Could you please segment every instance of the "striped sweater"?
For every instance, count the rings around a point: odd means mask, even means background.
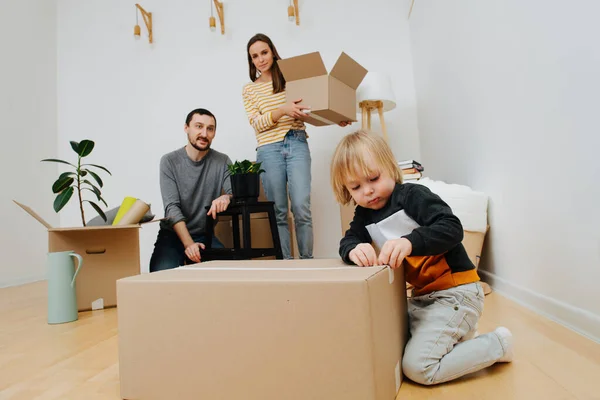
[[[462,244],[463,230],[461,222],[452,212],[451,208],[437,195],[431,192],[429,188],[418,184],[397,184],[387,203],[382,209],[374,210],[357,206],[353,220],[340,245],[339,254],[346,263],[353,264],[348,255],[359,243],[372,243],[376,249],[381,249],[386,241],[403,237],[412,243],[412,254],[404,259],[405,280],[415,287],[413,295],[418,296],[468,283],[479,281],[479,277]]]
[[[293,119],[286,115],[282,116],[277,122],[273,122],[272,112],[282,105],[286,103],[286,95],[285,91],[275,94],[273,92],[272,82],[252,82],[245,85],[243,89],[243,96],[244,106],[250,123],[255,130],[258,147],[277,142],[282,141],[287,132],[291,129],[298,130],[304,130],[305,126],[302,121]]]

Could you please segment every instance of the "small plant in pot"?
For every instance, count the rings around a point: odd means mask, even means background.
[[[231,182],[233,198],[235,202],[256,202],[259,195],[260,186],[259,177],[262,172],[266,172],[261,167],[261,163],[254,163],[248,160],[240,161],[238,161],[228,166]]]

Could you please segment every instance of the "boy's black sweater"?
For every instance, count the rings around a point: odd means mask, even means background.
[[[406,280],[415,287],[414,296],[422,295],[432,291],[445,289],[463,284],[479,281],[479,277],[462,244],[463,230],[461,222],[452,212],[451,208],[437,195],[431,192],[429,188],[419,184],[397,184],[386,205],[381,210],[374,210],[357,206],[349,229],[340,243],[339,254],[346,263],[351,264],[349,253],[360,243],[372,243],[376,249],[380,249],[386,241],[403,237],[412,243],[412,254],[405,259],[404,267]]]

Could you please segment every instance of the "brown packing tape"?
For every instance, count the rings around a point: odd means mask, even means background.
[[[137,199],[131,207],[125,214],[117,224],[118,225],[126,225],[135,224],[139,223],[143,216],[149,211],[150,207],[148,204],[138,199]]]

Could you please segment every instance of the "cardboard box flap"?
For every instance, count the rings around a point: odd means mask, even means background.
[[[48,229],[52,229],[53,227],[34,211],[31,208],[20,203],[15,200],[12,201],[15,203],[23,209],[34,218]]]
[[[55,228],[49,228],[48,230],[52,232],[59,232],[80,231],[84,230],[87,231],[110,230],[119,229],[140,229],[142,225],[136,224],[131,224],[127,225],[111,225],[89,226]]]
[[[322,266],[321,268],[312,266],[306,267],[297,266],[293,267],[270,267],[253,267],[233,266],[229,267],[219,266],[211,267],[201,265],[197,267],[189,266],[130,277],[123,280],[134,284],[154,282],[158,283],[177,282],[223,282],[227,283],[242,282],[345,282],[353,283],[364,282],[382,272],[388,275],[387,268],[382,266],[376,267],[335,266],[329,267]],[[211,264],[209,262],[202,265]]]
[[[284,59],[278,60],[278,64],[283,74],[286,81],[292,81],[314,77],[316,76],[327,75],[327,71],[319,52],[315,52]]]
[[[346,264],[341,258],[321,259],[316,259],[290,260],[286,260],[284,267],[282,267],[282,263],[277,260],[243,260],[243,262],[227,260],[217,260],[189,265],[188,267],[204,268],[209,267],[213,268],[222,267],[247,268],[289,268],[297,267],[306,268],[322,268],[325,266],[329,268],[334,267],[351,267],[355,268],[355,266]]]
[[[102,230],[127,229],[140,229],[144,225],[149,224],[163,220],[164,218],[159,219],[154,219],[150,221],[137,223],[138,224],[114,225],[98,225],[88,226],[65,227],[49,228],[49,231],[55,232],[66,231],[79,231],[83,230],[90,231]]]
[[[353,89],[357,89],[360,84],[366,75],[368,71],[343,51],[332,70],[330,75],[344,83]]]

